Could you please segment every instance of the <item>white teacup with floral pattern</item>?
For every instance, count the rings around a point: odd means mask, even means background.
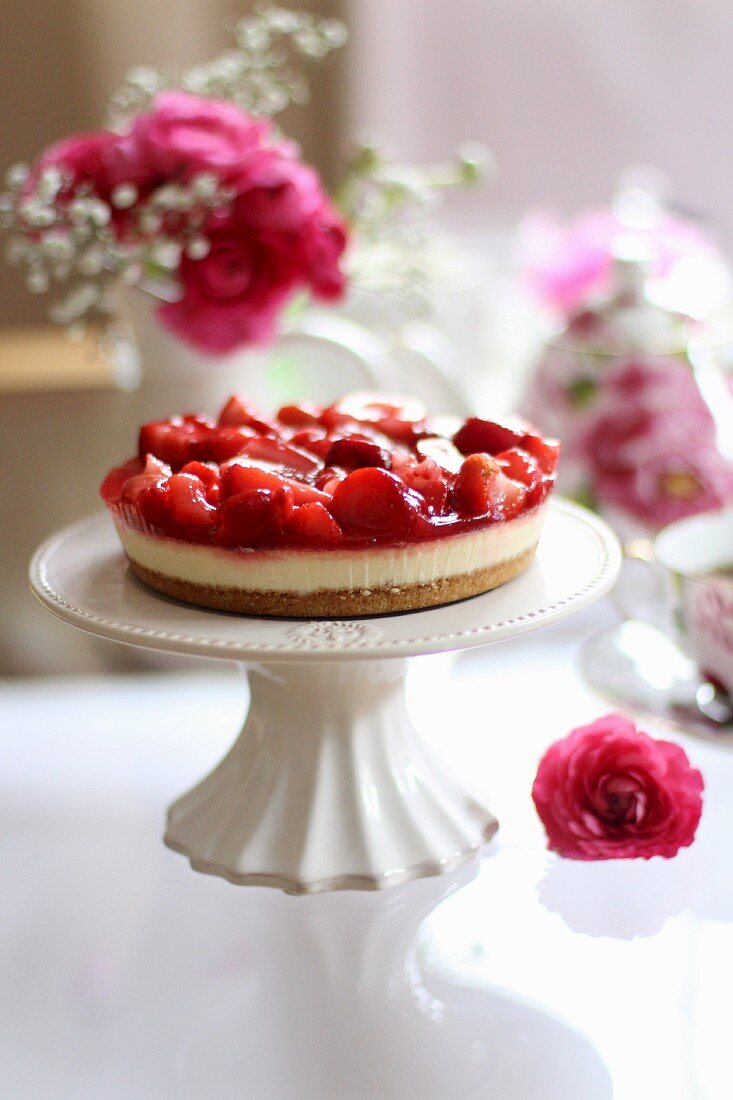
[[[678,640],[706,677],[733,698],[733,507],[674,522],[659,533],[654,545],[656,560],[666,575]]]

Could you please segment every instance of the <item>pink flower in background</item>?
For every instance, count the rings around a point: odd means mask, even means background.
[[[542,303],[552,309],[569,314],[579,308],[587,298],[606,287],[612,268],[611,244],[615,220],[609,210],[584,214],[574,223],[565,226],[551,213],[537,214],[526,219],[521,228],[521,249],[526,278],[531,289]]]
[[[205,99],[182,91],[168,91],[157,94],[152,110],[135,117],[130,134],[134,154],[142,169],[153,174],[161,181],[174,182],[178,179],[188,179],[202,172],[213,172],[220,182],[226,182],[239,172],[249,157],[267,155],[270,127],[266,121],[252,118],[231,102]]]
[[[551,745],[541,760],[531,794],[547,834],[550,849],[567,858],[586,860],[663,857],[668,858],[692,843],[701,816],[703,780],[699,770],[692,768],[682,748],[670,742],[654,739],[636,729],[631,721],[615,713],[572,731],[567,737]]]
[[[668,276],[679,260],[713,250],[710,241],[696,225],[671,214],[661,208],[645,228],[631,227],[622,223],[610,208],[585,211],[570,222],[564,222],[551,212],[536,213],[526,219],[520,228],[520,247],[525,276],[530,289],[544,306],[563,315],[569,315],[580,309],[592,298],[609,290],[615,254],[626,239],[633,235],[637,248],[647,254],[652,273],[661,277]]]
[[[713,421],[696,388],[692,387],[686,401],[674,399],[675,382],[672,378],[667,395],[669,407],[656,410],[648,394],[640,393],[635,405],[630,394],[625,402],[614,394],[585,437],[583,445],[593,494],[601,504],[615,507],[642,521],[646,526],[657,529],[679,518],[720,507],[733,499],[733,466],[716,448]],[[659,379],[658,402],[664,401],[664,386]]]

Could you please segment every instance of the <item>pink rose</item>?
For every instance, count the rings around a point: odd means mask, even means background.
[[[162,181],[186,180],[201,172],[213,172],[220,181],[227,181],[240,170],[252,153],[261,155],[269,130],[268,122],[251,118],[233,103],[206,99],[180,91],[168,91],[157,95],[152,111],[135,117],[131,132],[131,139],[139,162]]]
[[[549,848],[565,857],[582,860],[665,857],[670,858],[693,841],[702,811],[703,778],[697,769],[692,768],[684,751],[672,742],[656,740],[637,730],[632,722],[617,714],[610,714],[574,731],[548,748],[540,763],[531,793],[547,834]]]
[[[138,158],[128,136],[105,131],[73,135],[49,147],[34,165],[29,184],[31,189],[45,168],[54,167],[62,169],[70,179],[72,188],[84,183],[91,184],[99,197],[107,201],[112,191],[118,184],[129,183],[142,184],[149,178],[149,174]]]
[[[243,344],[265,344],[274,337],[279,316],[290,297],[299,289],[309,290],[319,298],[334,299],[343,292],[344,276],[338,264],[346,243],[345,228],[328,204],[314,172],[285,155],[275,171],[270,162],[274,148],[268,148],[263,159],[269,171],[263,172],[263,162],[253,155],[232,184],[240,191],[229,213],[214,217],[203,232],[212,245],[207,256],[199,261],[183,257],[178,274],[183,288],[181,300],[162,306],[158,313],[166,326],[193,345],[213,354],[224,354]]]

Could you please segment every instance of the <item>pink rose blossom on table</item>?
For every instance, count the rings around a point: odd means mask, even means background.
[[[609,714],[586,726],[580,727],[549,747],[540,763],[532,790],[533,801],[547,834],[549,848],[564,857],[581,860],[596,860],[662,857],[669,858],[692,843],[702,813],[703,778],[678,745],[651,737],[637,729],[632,722],[618,714]]]

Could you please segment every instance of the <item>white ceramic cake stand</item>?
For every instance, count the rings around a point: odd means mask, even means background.
[[[498,826],[482,798],[451,777],[420,740],[406,710],[404,683],[408,657],[464,649],[509,639],[552,623],[588,605],[611,587],[620,567],[620,549],[610,529],[589,512],[557,500],[550,507],[536,561],[523,575],[493,592],[442,608],[389,616],[344,620],[276,620],[205,611],[159,596],[136,579],[127,566],[109,516],[101,513],[60,532],[38,549],[31,566],[31,584],[40,601],[63,621],[105,638],[146,648],[239,661],[247,666],[251,700],[245,727],[222,763],[169,809],[165,843],[189,857],[193,869],[219,875],[235,883],[276,886],[294,894],[337,889],[377,889],[419,877],[443,873],[475,854]]]

